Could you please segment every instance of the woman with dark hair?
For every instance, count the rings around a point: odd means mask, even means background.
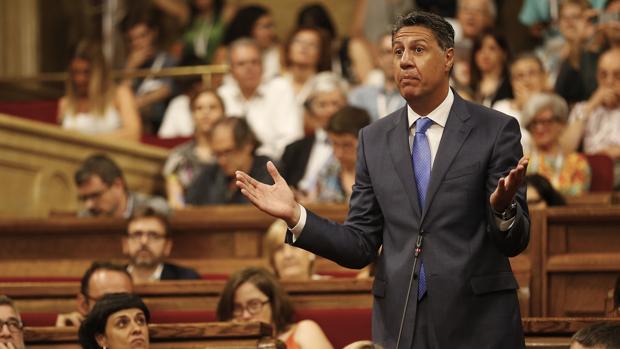
[[[236,272],[230,278],[224,288],[220,299],[218,303],[216,313],[218,321],[231,321],[240,322],[259,321],[273,325],[274,336],[285,342],[288,349],[323,348],[333,348],[319,326],[313,320],[303,320],[295,323],[294,318],[295,314],[291,301],[274,276],[263,268],[250,267]]]
[[[301,110],[310,92],[311,80],[320,72],[331,70],[330,43],[327,34],[322,30],[315,27],[297,27],[291,34],[284,47],[284,74],[277,79],[284,79],[291,87],[295,94],[298,103]]]
[[[470,86],[474,99],[485,106],[490,107],[497,101],[508,98],[513,98],[513,93],[509,78],[508,63],[510,60],[510,52],[508,43],[504,36],[492,31],[487,31],[474,41],[470,63],[471,71]]]
[[[330,44],[330,55],[332,70],[342,75],[350,84],[359,84],[365,82],[368,75],[374,68],[373,60],[368,43],[358,38],[350,37],[344,37],[341,41],[338,37],[337,31],[329,13],[322,4],[314,3],[302,7],[298,14],[297,21],[297,27],[310,27],[322,29],[327,34]]]
[[[149,349],[149,333],[148,324],[150,320],[150,312],[139,296],[127,293],[113,293],[105,295],[99,299],[79,328],[79,342],[83,349]]]
[[[263,72],[263,80],[266,81],[276,76],[280,73],[280,47],[277,42],[274,19],[267,8],[259,5],[249,5],[239,9],[229,24],[225,33],[221,49],[225,51],[228,46],[239,38],[251,38],[256,42],[260,49],[262,54]],[[225,57],[225,52],[219,51],[217,57]]]
[[[555,190],[547,178],[539,174],[532,174],[526,176],[525,180],[527,185],[527,202],[529,208],[540,207],[563,206],[567,204],[562,194]]]

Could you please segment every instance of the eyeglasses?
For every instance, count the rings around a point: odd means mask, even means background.
[[[5,324],[8,328],[9,332],[14,333],[20,332],[23,328],[23,323],[17,319],[11,318],[10,320],[4,321],[0,320],[0,331],[4,328]]]
[[[78,196],[78,200],[81,202],[85,202],[91,200],[98,200],[108,189],[109,191],[109,187],[107,187],[98,191],[87,194],[82,195]]]
[[[264,305],[270,302],[269,300],[263,301],[259,299],[253,299],[248,301],[246,305],[244,306],[240,304],[235,304],[233,310],[233,316],[237,318],[242,316],[245,309],[251,315],[256,315],[262,311]]]
[[[143,231],[135,231],[137,232],[132,232],[127,234],[128,239],[133,240],[131,241],[135,242],[142,240],[145,236],[148,241],[160,241],[166,238],[166,234],[161,234],[157,232],[153,231],[141,232]]]
[[[552,117],[554,118],[537,120],[532,120],[529,124],[527,128],[529,129],[534,128],[539,125],[547,127],[550,126],[560,120],[556,117]]]

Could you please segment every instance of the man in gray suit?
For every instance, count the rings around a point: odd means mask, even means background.
[[[256,181],[242,172],[237,172],[237,184],[245,195],[261,210],[285,220],[290,228],[287,241],[347,267],[360,268],[377,259],[373,291],[373,339],[387,348],[525,348],[516,290],[518,286],[507,258],[525,250],[529,240],[529,223],[523,183],[528,161],[522,154],[519,126],[515,119],[462,99],[449,88],[449,75],[454,59],[454,31],[442,17],[424,12],[413,12],[398,19],[393,32],[393,50],[396,82],[408,105],[360,131],[355,181],[347,221],[341,225],[318,217],[295,202],[291,191],[270,162],[268,168],[276,184],[270,186]]]

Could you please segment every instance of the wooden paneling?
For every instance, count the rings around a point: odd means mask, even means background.
[[[276,340],[272,338],[272,330],[269,325],[261,323],[234,324],[230,323],[193,323],[187,324],[149,325],[150,347],[156,349],[201,348],[230,348],[243,349],[258,348],[273,349],[278,348]],[[77,334],[75,328],[25,328],[24,335],[28,348],[47,349],[61,348],[76,349],[82,348],[77,344]]]
[[[545,213],[547,222],[542,232],[542,276],[543,316],[605,316],[610,307],[608,303],[608,291],[614,287],[616,278],[620,275],[620,208],[612,206],[590,207],[579,208],[569,207],[547,209]]]
[[[160,191],[163,185],[160,173],[167,154],[166,150],[133,142],[101,139],[64,130],[58,127],[0,114],[0,183],[5,184],[0,187],[0,216],[15,217],[36,216],[43,217],[55,210],[64,211],[77,209],[76,189],[73,183],[73,175],[84,159],[95,153],[105,153],[112,157],[124,171],[125,178],[130,189],[149,193]]]

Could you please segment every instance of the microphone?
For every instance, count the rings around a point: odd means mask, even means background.
[[[413,280],[417,279],[418,275],[416,275],[415,271],[417,266],[418,258],[422,251],[423,236],[424,230],[420,229],[416,242],[414,253],[414,259],[412,267],[411,274],[408,286],[406,298],[401,320],[396,345],[396,349],[399,349],[400,342],[404,325],[406,315],[408,307],[408,304],[413,283]]]

